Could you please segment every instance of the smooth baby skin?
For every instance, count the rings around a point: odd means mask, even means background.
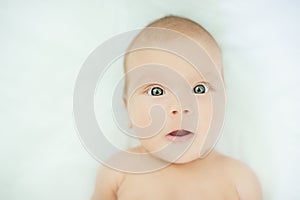
[[[237,199],[248,200],[262,200],[262,194],[261,187],[257,178],[251,169],[241,162],[223,155],[215,150],[212,150],[205,158],[200,158],[199,152],[202,147],[211,124],[210,121],[212,114],[213,106],[210,100],[210,93],[215,93],[220,92],[218,88],[213,89],[213,87],[204,94],[193,94],[197,102],[196,107],[180,107],[179,103],[176,99],[176,95],[172,93],[163,85],[155,85],[164,89],[166,93],[160,96],[153,96],[148,92],[152,87],[146,85],[129,94],[125,91],[124,100],[125,105],[128,112],[130,121],[132,122],[133,130],[137,127],[145,127],[152,121],[149,117],[149,109],[153,105],[159,105],[165,110],[166,116],[166,122],[164,126],[155,136],[145,139],[141,139],[141,146],[127,150],[133,153],[151,153],[156,151],[166,145],[177,145],[166,139],[166,135],[170,132],[182,128],[180,119],[196,112],[200,114],[198,118],[200,127],[194,131],[195,139],[189,149],[183,154],[181,158],[162,169],[147,173],[141,173],[137,174],[118,171],[105,166],[101,166],[97,175],[96,184],[92,200],[149,200],[191,200],[195,199],[208,200],[233,200]],[[205,79],[206,73],[203,78],[190,64],[178,56],[161,51],[144,49],[140,51],[132,52],[125,57],[125,73],[145,65],[153,63],[161,64],[180,74],[190,87],[186,91],[192,93],[195,86]],[[216,65],[217,72],[213,71],[209,73],[217,73],[223,81],[223,70],[221,62],[221,54],[216,43],[208,33],[200,27],[184,19],[176,17],[170,17],[154,23],[150,26],[155,27],[163,27],[178,31],[191,37],[197,41],[207,52],[207,56],[200,59],[211,59]],[[136,74],[133,76],[128,76],[126,80],[126,86],[134,86],[138,79],[150,78],[145,74]],[[179,40],[168,39],[163,42],[174,42]],[[215,82],[208,83],[214,87]],[[125,157],[123,161],[127,161]]]
[[[214,150],[204,159],[198,159],[188,163],[182,164],[172,164],[161,170],[149,173],[141,174],[131,174],[117,171],[101,165],[98,172],[95,190],[91,200],[141,200],[139,199],[148,200],[191,200],[195,199],[208,200],[233,200],[237,199],[248,200],[262,200],[262,194],[259,182],[257,178],[250,168],[241,162],[223,155]],[[145,152],[142,147],[138,147],[129,150],[130,152],[139,153]]]

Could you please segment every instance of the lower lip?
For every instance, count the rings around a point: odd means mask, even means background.
[[[195,134],[191,133],[183,136],[178,136],[166,135],[166,139],[171,142],[184,142],[190,140],[194,135]]]

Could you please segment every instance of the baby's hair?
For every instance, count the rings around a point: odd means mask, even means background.
[[[186,35],[192,38],[204,48],[213,61],[215,65],[219,68],[221,72],[221,76],[224,82],[223,68],[222,65],[222,57],[221,50],[219,46],[216,41],[210,33],[198,23],[190,19],[184,17],[173,15],[169,15],[155,20],[148,24],[145,28],[162,28],[176,31]],[[134,48],[134,44],[142,42],[148,42],[145,40],[153,39],[152,36],[157,41],[163,41],[166,39],[170,39],[168,35],[162,34],[161,35],[155,34],[151,34],[151,31],[146,31],[142,30],[134,39],[129,46],[127,50],[130,55],[130,50]],[[123,64],[124,68],[125,75],[127,71],[128,59],[128,55],[129,54],[125,55]],[[126,79],[125,84],[124,93],[127,94]]]

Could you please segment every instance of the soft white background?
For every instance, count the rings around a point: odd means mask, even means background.
[[[165,0],[143,1],[139,0],[111,1],[74,1],[68,0],[54,1],[46,0],[42,1],[0,0],[0,7],[0,164],[0,199],[16,200],[20,199],[33,200],[71,199],[76,200],[89,199],[93,189],[95,174],[99,164],[85,150],[81,144],[76,132],[72,110],[72,95],[76,78],[82,64],[89,54],[104,41],[119,33],[144,26],[151,21],[168,14],[176,14],[191,18],[204,26],[216,39],[222,47],[228,100],[226,122],[223,136],[217,148],[224,153],[247,163],[257,174],[263,185],[265,200],[300,200],[300,160],[299,135],[300,129],[299,82],[300,70],[298,62],[300,39],[299,12],[300,4],[296,1],[222,0]]]

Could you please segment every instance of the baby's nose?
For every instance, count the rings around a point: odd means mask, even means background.
[[[171,112],[172,115],[176,115],[179,114],[180,110],[181,109],[172,109]],[[186,114],[190,113],[190,110],[188,109],[184,109],[183,108],[182,113]]]

